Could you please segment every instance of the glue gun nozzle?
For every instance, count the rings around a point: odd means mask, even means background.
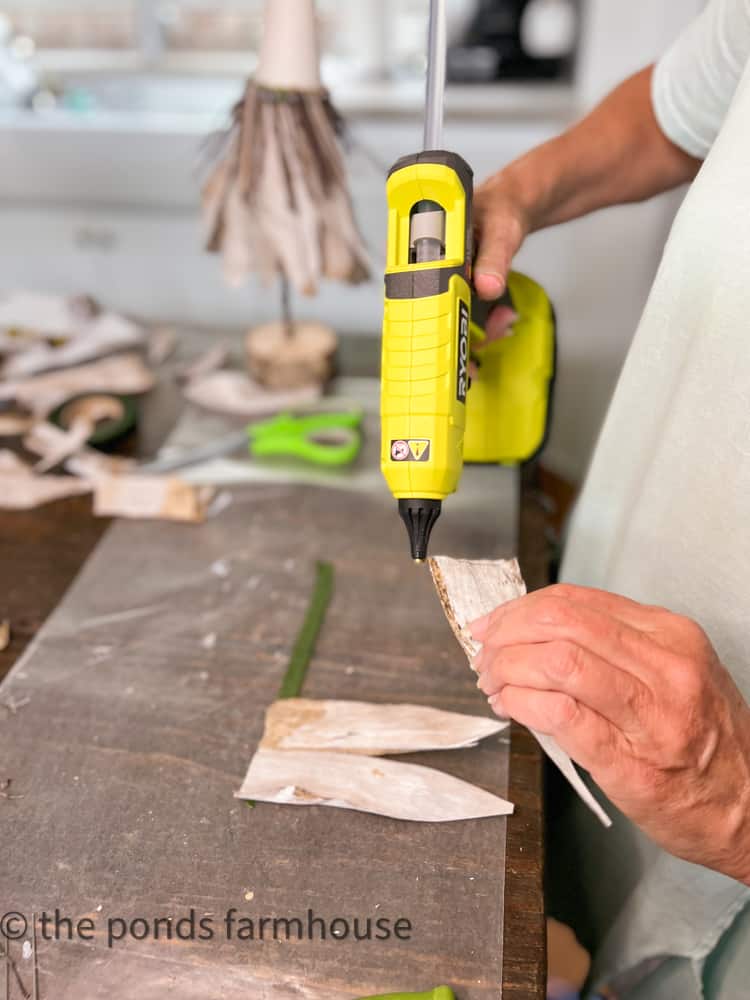
[[[441,500],[407,498],[398,500],[399,513],[406,526],[410,544],[412,558],[416,563],[425,562],[430,537],[433,527],[441,512]]]

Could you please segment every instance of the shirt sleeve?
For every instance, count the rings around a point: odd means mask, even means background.
[[[750,0],[710,0],[706,8],[683,32],[657,63],[652,81],[652,101],[657,122],[664,133],[672,142],[692,156],[702,159],[706,157],[724,121],[739,81],[750,56]]]

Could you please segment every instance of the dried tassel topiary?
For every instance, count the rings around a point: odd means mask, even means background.
[[[320,81],[315,10],[313,0],[274,0],[266,5],[264,35],[257,73],[247,85],[243,100],[235,107],[230,131],[219,145],[219,152],[202,194],[208,249],[223,254],[225,279],[232,285],[242,285],[254,271],[267,282],[279,275],[300,294],[315,295],[323,278],[355,284],[370,276],[367,254],[355,221],[340,141],[341,121]]]

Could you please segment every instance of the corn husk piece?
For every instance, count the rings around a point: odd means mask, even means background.
[[[286,390],[268,390],[242,373],[237,371],[221,370],[194,378],[183,389],[184,398],[203,408],[216,412],[251,418],[269,415],[306,406],[318,400],[323,392],[319,383]]]
[[[78,419],[73,421],[70,427],[64,430],[44,421],[34,425],[24,439],[24,445],[28,450],[39,454],[40,458],[35,467],[35,471],[41,474],[59,465],[82,449],[93,431],[94,427],[90,421]]]
[[[178,382],[187,383],[223,368],[229,357],[229,347],[225,344],[219,344],[210,348],[197,357],[181,365],[176,369],[175,374]]]
[[[47,422],[39,422],[24,439],[24,446],[42,457],[38,467],[49,467],[63,461],[66,469],[77,477],[34,476],[29,469],[25,474],[50,489],[53,482],[79,485],[67,487],[72,492],[94,492],[94,515],[110,516],[181,521],[196,523],[204,520],[216,490],[209,487],[191,485],[173,476],[136,475],[130,472],[135,466],[132,460],[106,455],[86,447],[80,440],[75,424],[67,432]],[[3,463],[0,461],[0,479],[4,487]]]
[[[267,709],[264,735],[260,746],[267,749],[332,751],[374,755],[395,754],[476,746],[479,740],[497,733],[507,727],[509,723],[496,719],[477,717],[410,704],[374,704],[356,701],[291,698],[278,700]]]
[[[0,437],[16,437],[24,434],[31,429],[34,423],[34,417],[17,411],[10,411],[12,412],[0,413]]]
[[[428,822],[442,822],[512,814],[513,804],[448,774],[427,767],[354,754],[317,751],[289,751],[260,748],[253,757],[237,798],[296,805],[324,805],[357,810],[404,820]]]
[[[149,364],[154,367],[159,367],[174,354],[178,341],[178,331],[173,327],[160,325],[150,328],[147,346],[147,359]]]
[[[138,346],[144,342],[146,330],[122,316],[101,310],[93,300],[81,296],[72,298],[20,291],[0,299],[0,353],[6,357],[1,371],[4,378],[22,378],[45,371],[81,363],[121,350]]]
[[[9,510],[30,510],[56,500],[91,492],[91,484],[70,476],[36,475],[30,467],[12,452],[5,450],[0,452],[0,509]]]
[[[84,495],[91,492],[91,484],[71,476],[53,475],[37,476],[22,474],[0,475],[0,509],[17,511],[34,509],[54,501],[80,495]]]
[[[108,516],[144,519],[158,519],[197,523],[205,520],[208,507],[215,493],[213,487],[195,486],[172,476],[125,474],[104,476],[94,480],[94,514],[98,516]]]
[[[27,450],[39,456],[40,460],[36,467],[37,472],[63,462],[67,472],[82,479],[92,481],[103,477],[122,474],[133,470],[136,465],[134,460],[114,455],[109,455],[85,446],[85,439],[89,436],[87,432],[81,442],[82,428],[74,423],[69,430],[64,430],[46,421],[40,421],[34,425],[24,439],[23,444]]]
[[[104,478],[125,475],[135,470],[138,463],[132,459],[116,455],[112,455],[100,452],[92,448],[85,448],[65,461],[65,469],[73,475],[93,483],[98,480]]]
[[[113,356],[75,367],[0,383],[0,401],[14,400],[38,417],[43,417],[56,406],[72,396],[86,392],[108,392],[134,395],[146,392],[155,385],[155,379],[138,354],[133,353]]]
[[[501,605],[526,593],[526,588],[516,560],[481,561],[460,560],[440,556],[429,559],[430,569],[444,610],[455,635],[471,662],[483,646],[474,639],[466,626]],[[570,758],[549,735],[531,730],[540,745],[557,766],[585,803],[606,827],[612,822],[583,781]]]
[[[28,377],[39,373],[76,365],[109,355],[118,351],[139,346],[145,342],[146,336],[145,330],[125,318],[112,314],[103,314],[88,322],[78,333],[62,346],[53,346],[45,342],[29,347],[27,351],[14,354],[2,367],[3,378],[11,379]]]
[[[14,452],[8,449],[2,449],[0,452],[0,476],[4,476],[18,474],[29,476],[33,476],[33,470]]]

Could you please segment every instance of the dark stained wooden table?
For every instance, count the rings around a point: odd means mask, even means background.
[[[92,518],[87,497],[52,504],[39,511],[0,515],[0,617],[11,620],[12,641],[0,657],[0,677],[18,658],[63,594],[107,527],[106,521]],[[517,808],[507,824],[505,878],[503,996],[511,1000],[538,1000],[545,995],[545,933],[542,882],[542,851],[541,762],[538,747],[526,732],[513,727],[508,796]],[[169,978],[160,983],[160,989],[183,1000],[246,996],[263,1000],[278,995],[270,985],[244,993],[239,979],[234,990],[228,978],[220,983],[199,963],[193,970],[195,990],[188,993],[181,979],[176,992],[169,992]],[[50,986],[43,967],[39,974],[38,1000],[57,1000],[57,996],[81,996],[88,1000],[105,995],[104,986],[112,980],[101,974],[102,991],[85,989],[85,977],[63,993]],[[0,910],[12,909],[17,900],[5,897],[16,891],[19,904],[35,895],[0,864],[0,905]],[[10,708],[0,708],[0,725],[14,726],[33,747],[34,731],[23,731],[21,724],[25,709],[12,716]],[[173,875],[179,878],[179,862],[169,859],[173,850],[183,857],[178,843],[182,830],[173,829],[175,844],[161,843],[164,869],[174,868]],[[78,863],[87,867],[84,840],[70,848],[62,864]],[[0,837],[5,841],[8,824],[1,819],[22,802],[0,797]],[[353,877],[344,857],[339,856],[340,868],[330,872],[331,885]],[[463,946],[474,937],[485,939],[487,927],[467,927],[458,932]],[[408,839],[382,846],[384,859],[408,850]],[[104,824],[102,835],[116,837],[117,808]],[[291,871],[279,874],[280,882],[304,882],[304,873]],[[32,795],[35,789],[24,787],[22,774],[7,791]],[[434,905],[444,907],[443,917],[450,920],[453,907],[451,900],[436,898]],[[113,883],[117,874],[99,871],[88,874]],[[301,987],[282,994],[319,997]],[[113,796],[129,794],[113,777]],[[15,779],[19,776],[4,772],[5,760],[0,765],[0,780]],[[44,820],[44,804],[38,802],[35,815],[41,824]],[[386,886],[386,897],[398,898],[398,886]],[[152,996],[136,988],[131,994],[117,992],[117,996]],[[358,815],[353,827],[362,830],[368,819]],[[427,969],[434,960],[427,953],[420,959]],[[38,726],[40,718],[29,711],[28,721]],[[310,696],[328,696],[331,692],[312,690]],[[110,975],[129,975],[127,965]],[[44,843],[35,829],[36,850]],[[3,854],[19,859],[18,844],[15,850]],[[325,689],[325,668],[321,668],[321,687]],[[493,996],[491,989],[470,995]],[[384,952],[387,962],[392,962],[395,953]],[[267,832],[258,815],[258,830]],[[97,830],[89,830],[87,836],[96,839]],[[393,878],[384,867],[382,879]],[[92,842],[92,867],[97,850]],[[482,867],[483,858],[475,858],[476,866]],[[11,999],[24,993],[14,993],[11,982]],[[385,688],[376,691],[382,701]],[[336,656],[327,648],[325,656]],[[465,996],[458,987],[457,998]],[[423,834],[418,842],[428,843]],[[360,981],[352,969],[353,981]]]

